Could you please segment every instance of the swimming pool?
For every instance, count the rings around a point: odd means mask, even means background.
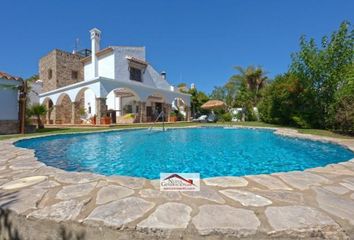
[[[220,176],[238,176],[302,170],[348,160],[354,157],[354,153],[349,150],[338,145],[295,138],[283,137],[275,134],[270,130],[238,129],[210,128],[191,128],[189,129],[171,129],[167,131],[131,130],[83,134],[57,135],[17,141],[15,146],[34,149],[38,159],[48,165],[70,171],[87,171],[107,175],[119,175],[141,177],[152,179],[159,178],[160,172],[199,172],[202,178]]]

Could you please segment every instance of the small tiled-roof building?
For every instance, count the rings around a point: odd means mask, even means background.
[[[4,72],[0,71],[0,134],[7,134],[18,133],[19,131],[19,86],[21,86],[23,81],[20,77],[13,76]]]

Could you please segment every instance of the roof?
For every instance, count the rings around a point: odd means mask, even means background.
[[[15,76],[13,76],[4,72],[0,71],[0,79],[12,80],[16,80],[19,81],[23,80],[22,78]]]
[[[105,48],[101,50],[96,53],[96,57],[97,55],[98,57],[103,55],[107,53],[109,53],[113,51],[113,48],[112,47],[108,47],[106,48]],[[86,57],[82,59],[81,58],[81,62],[86,63],[91,62],[91,55]]]
[[[147,66],[148,64],[149,63],[141,59],[133,57],[134,56],[127,56],[126,58],[132,62],[133,62]]]

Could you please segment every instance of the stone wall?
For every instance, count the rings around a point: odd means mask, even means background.
[[[69,53],[61,50],[55,49],[45,56],[40,59],[39,66],[39,76],[43,83],[43,92],[49,91],[75,83],[83,81],[84,75],[83,65],[81,62],[82,57],[78,55]],[[77,73],[77,78],[74,78],[73,71]],[[51,71],[51,77],[49,76]]]
[[[17,120],[0,120],[0,134],[12,134],[19,133],[19,121]]]
[[[72,115],[72,104],[68,96],[64,96],[60,103],[60,105],[56,105],[56,111],[55,109],[56,119],[56,124],[69,124],[71,123]]]

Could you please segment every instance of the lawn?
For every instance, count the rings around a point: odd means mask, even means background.
[[[119,129],[140,128],[144,128],[153,126],[156,127],[162,127],[161,123],[157,124],[138,124],[122,125],[102,127],[84,127],[80,128],[76,127],[49,128],[41,129],[34,133],[25,134],[25,135],[20,134],[6,135],[0,135],[0,140],[23,137],[38,136],[52,134],[78,133],[83,132],[94,132],[99,131]],[[212,124],[206,123],[191,123],[184,122],[180,123],[165,123],[165,126],[181,127],[192,126],[205,126],[228,125],[242,126],[257,127],[286,127],[284,126],[276,125],[259,122],[253,122],[219,123]],[[311,129],[302,129],[292,128],[297,130],[301,133],[308,134],[312,134],[322,136],[337,138],[354,139],[353,137],[338,134],[327,130]]]

